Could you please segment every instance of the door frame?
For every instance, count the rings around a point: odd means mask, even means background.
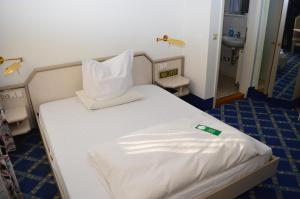
[[[253,74],[251,87],[256,87],[254,88],[258,89],[260,76],[262,60],[263,60],[263,54],[265,39],[269,11],[269,7],[271,2],[271,0],[264,0],[263,3],[263,4],[260,22],[260,28],[259,32],[258,43],[257,47],[255,64]]]
[[[251,87],[254,70],[255,64],[256,53],[258,41],[258,36],[260,29],[260,24],[263,6],[264,6],[264,1],[250,0],[249,5],[249,9],[247,23],[247,27],[248,29],[246,37],[246,41],[244,51],[244,57],[247,57],[243,61],[243,70],[244,78],[242,75],[243,82],[239,90],[243,93],[247,95],[248,89]],[[217,93],[219,77],[220,62],[221,56],[222,38],[223,22],[224,18],[225,0],[221,0],[223,5],[220,10],[221,14],[220,18],[221,22],[219,25],[220,33],[220,39],[219,43],[220,43],[217,54],[218,59],[218,63],[217,68],[215,75],[216,76],[215,80],[214,89],[213,107],[215,107],[216,102],[217,98]],[[254,17],[258,15],[260,17]],[[250,24],[250,29],[249,27]]]
[[[218,84],[219,78],[219,74],[221,55],[222,42],[223,30],[223,25],[225,9],[225,0],[221,0],[221,4],[219,12],[220,12],[219,23],[219,30],[218,32],[219,38],[216,55],[217,58],[216,61],[215,79],[213,89],[214,96],[213,97],[213,107],[217,106],[216,105],[217,95]]]
[[[265,1],[250,0],[247,27],[246,43],[245,43],[243,59],[243,63],[241,75],[241,79],[240,84],[239,91],[243,93],[247,96],[248,90],[252,85],[252,82],[255,70],[256,61],[258,57],[259,44],[260,40],[259,34],[261,29],[261,21],[263,18],[263,9],[265,5]]]
[[[279,58],[282,42],[285,26],[287,13],[288,9],[289,0],[284,0],[282,9],[280,22],[277,39],[276,40],[276,46],[273,58],[272,66],[271,68],[269,81],[267,88],[268,89],[267,91],[268,97],[272,97],[273,90],[275,83],[278,66],[279,60]]]

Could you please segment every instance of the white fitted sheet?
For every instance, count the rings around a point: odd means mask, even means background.
[[[186,103],[178,98],[156,86],[152,85],[143,85],[134,88],[144,96],[143,100],[138,101],[118,106],[92,111],[87,110],[76,97],[55,101],[41,105],[40,110],[40,125],[44,133],[44,137],[50,148],[50,153],[54,160],[55,168],[57,174],[67,191],[70,198],[88,198],[92,199],[101,198],[111,198],[96,171],[90,164],[88,157],[88,150],[92,147],[101,143],[144,128],[158,124],[172,121],[180,118],[198,116],[211,118],[211,116]],[[271,158],[271,149],[264,144],[259,143],[260,147],[264,148],[266,153],[256,157],[242,164],[227,171],[200,182],[191,185],[177,194],[170,198],[193,198],[200,195],[204,197],[212,193],[215,189],[228,183],[242,175],[250,172],[261,166]]]

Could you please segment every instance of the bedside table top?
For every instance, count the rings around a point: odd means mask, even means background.
[[[18,106],[20,107],[11,108],[7,108],[5,111],[5,116],[8,123],[12,123],[22,121],[28,118],[28,116],[25,106]]]
[[[157,84],[158,84],[163,87],[168,88],[176,88],[182,86],[188,85],[189,83],[189,79],[182,76],[177,75],[175,76],[168,77],[164,78],[161,78],[157,80],[156,79]]]

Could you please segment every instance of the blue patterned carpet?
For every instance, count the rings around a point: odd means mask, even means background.
[[[16,147],[17,145],[17,150],[9,155],[13,163],[15,171],[21,190],[24,194],[24,198],[37,198],[51,199],[57,197],[59,194],[57,186],[53,176],[52,171],[47,158],[43,144],[38,131],[34,129],[31,133],[15,137]]]
[[[245,132],[251,136],[263,142],[272,147],[274,155],[279,156],[280,161],[277,175],[259,185],[253,189],[238,197],[242,199],[274,199],[278,198],[291,199],[300,199],[300,193],[300,123],[297,119],[297,112],[281,108],[271,107],[265,102],[254,101],[250,99],[237,101],[208,111],[208,113],[221,120]],[[11,158],[22,190],[26,198],[49,198],[58,197],[58,190],[48,162],[45,153],[41,140],[37,131],[34,131],[29,134],[16,137],[17,151],[11,154]]]
[[[270,107],[267,103],[260,101],[254,101],[250,99],[238,100],[231,104],[224,105],[219,108],[211,109],[208,113],[234,127],[237,128],[271,147],[274,155],[280,157],[277,175],[261,184],[239,197],[240,198],[275,199],[275,198],[294,199],[300,199],[300,123],[298,120],[298,113],[295,111],[289,110],[282,108]]]
[[[293,100],[294,87],[295,87],[296,82],[296,78],[298,73],[300,61],[300,55],[298,54],[294,55],[290,54],[287,54],[288,60],[287,64],[278,68],[277,71],[275,84],[273,90],[273,96],[274,98],[278,98],[290,101]]]

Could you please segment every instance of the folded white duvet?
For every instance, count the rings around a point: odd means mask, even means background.
[[[166,124],[160,125],[142,130],[109,142],[104,143],[88,151],[94,167],[105,180],[114,197],[118,199],[151,199],[168,198],[192,184],[209,178],[247,161],[259,154],[265,154],[266,147],[261,147],[259,142],[235,129],[217,120],[210,120],[208,126],[206,121],[199,119],[182,119]],[[194,128],[200,124],[211,127],[212,129]],[[222,131],[216,136],[213,129]]]

